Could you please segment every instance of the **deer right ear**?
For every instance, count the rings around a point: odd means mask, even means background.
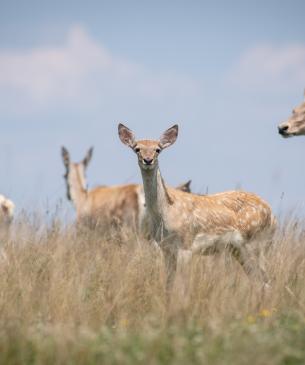
[[[61,151],[62,155],[62,159],[65,166],[68,168],[70,162],[70,158],[68,150],[64,147],[62,147]]]
[[[87,153],[84,159],[83,158],[83,163],[86,169],[88,165],[92,158],[93,152],[93,147],[91,147],[87,152]]]
[[[191,186],[191,180],[187,181],[186,183],[180,184],[180,185],[175,188],[184,192],[191,193],[191,189],[190,184]]]
[[[132,148],[134,147],[135,143],[135,137],[132,131],[121,123],[118,126],[118,131],[119,137],[122,143]]]

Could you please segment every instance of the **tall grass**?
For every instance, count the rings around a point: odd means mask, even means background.
[[[186,264],[181,261],[169,304],[165,295],[165,277],[162,256],[134,233],[125,228],[121,231],[93,231],[63,227],[55,218],[51,225],[45,226],[40,219],[22,216],[14,224],[10,233],[0,231],[0,364],[170,364],[206,363],[211,364],[305,364],[305,246],[304,223],[287,220],[278,231],[272,243],[261,241],[253,244],[253,254],[258,255],[272,283],[272,288],[264,290],[259,280],[248,278],[238,264],[226,253],[209,257],[196,257]]]

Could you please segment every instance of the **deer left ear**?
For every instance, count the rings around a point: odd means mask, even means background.
[[[162,149],[166,148],[174,144],[178,136],[178,125],[174,125],[163,133],[163,134],[160,138],[159,142]]]

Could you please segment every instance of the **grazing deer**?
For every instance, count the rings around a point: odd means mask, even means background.
[[[305,135],[305,101],[302,103],[297,107],[293,109],[291,117],[286,121],[282,123],[278,126],[278,131],[284,138],[295,136]]]
[[[0,225],[3,226],[8,226],[12,221],[14,213],[15,206],[13,202],[4,196],[2,195],[0,195]]]
[[[176,270],[178,249],[185,249],[190,250],[192,254],[200,253],[205,255],[217,252],[227,247],[248,274],[255,272],[267,283],[266,275],[257,262],[253,265],[249,259],[247,244],[261,233],[273,229],[275,221],[269,205],[256,195],[250,193],[238,191],[232,191],[211,195],[204,196],[189,194],[166,187],[159,168],[158,157],[161,152],[176,141],[178,134],[178,126],[174,125],[165,132],[159,140],[136,140],[132,131],[122,124],[118,125],[118,130],[121,141],[136,153],[142,176],[146,203],[146,219],[149,225],[150,235],[163,251],[167,272],[167,289],[170,288]]]
[[[67,198],[72,201],[76,209],[77,217],[77,221],[86,223],[90,225],[103,224],[125,224],[138,230],[141,226],[145,208],[145,204],[143,186],[134,184],[115,186],[99,186],[90,190],[87,189],[85,173],[93,154],[93,148],[89,149],[84,159],[78,163],[71,162],[68,150],[62,146],[62,157],[66,172],[64,176],[66,182],[67,192]],[[190,186],[191,180],[186,183],[181,185],[177,188],[183,191],[190,192]]]

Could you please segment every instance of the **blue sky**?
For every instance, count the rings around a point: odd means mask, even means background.
[[[238,187],[258,193],[271,203],[276,212],[305,204],[305,139],[299,138],[284,140],[277,135],[276,125],[289,116],[293,107],[302,101],[305,84],[305,29],[304,25],[305,3],[301,1],[170,1],[166,2],[156,1],[27,1],[0,1],[0,162],[2,167],[0,190],[14,200],[18,208],[43,207],[48,203],[53,206],[60,198],[65,199],[65,189],[62,177],[63,168],[59,153],[61,145],[66,145],[75,160],[81,159],[89,146],[95,145],[94,159],[88,169],[88,185],[140,182],[140,175],[135,156],[120,143],[117,136],[117,123],[122,120],[140,137],[156,138],[167,128],[177,122],[180,127],[180,134],[176,145],[165,151],[160,158],[161,169],[166,181],[173,185],[189,179],[193,179],[193,190],[200,192],[218,192]]]

